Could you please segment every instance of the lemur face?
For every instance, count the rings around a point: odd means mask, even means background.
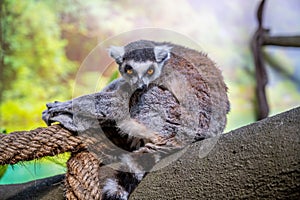
[[[130,45],[132,46],[118,47],[112,46],[109,50],[110,56],[115,59],[116,62],[119,66],[119,70],[123,78],[131,85],[132,89],[139,89],[146,88],[149,84],[155,80],[160,76],[163,69],[164,64],[170,57],[170,52],[171,48],[165,45],[157,46],[151,44],[147,41],[139,41],[137,42]]]
[[[129,61],[124,61],[119,68],[119,70],[123,78],[133,86],[133,88],[137,89],[141,89],[147,87],[149,84],[160,76],[162,69],[162,64],[158,63],[148,60],[144,62],[137,62],[133,60],[127,60]]]

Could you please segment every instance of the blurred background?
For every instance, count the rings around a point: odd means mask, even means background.
[[[57,100],[64,101],[74,97],[99,90],[110,81],[118,76],[115,66],[109,67],[101,65],[107,55],[99,54],[99,64],[87,70],[84,69],[88,64],[87,59],[99,45],[113,41],[118,44],[123,45],[127,43],[124,37],[117,37],[132,32],[131,39],[140,38],[137,34],[152,28],[162,29],[166,32],[173,32],[177,35],[183,36],[194,42],[215,61],[222,71],[229,89],[231,108],[228,118],[227,132],[255,121],[256,103],[255,92],[254,63],[250,48],[250,41],[257,27],[256,10],[261,0],[251,0],[247,1],[239,0],[224,1],[214,0],[166,0],[162,1],[156,0],[63,0],[59,1],[47,0],[1,0],[1,31],[0,42],[1,46],[0,85],[0,132],[6,133],[19,130],[28,130],[45,125],[41,118],[41,112],[46,108],[45,103]],[[270,107],[270,116],[300,105],[300,48],[264,47],[264,52],[269,80],[267,87],[267,96]],[[66,172],[65,162],[69,155],[65,154],[57,157],[44,159],[0,168],[0,184],[17,183]],[[270,29],[272,35],[289,35],[300,34],[300,0],[283,1],[279,0],[267,0],[264,15],[264,26]],[[169,37],[157,36],[161,40],[169,41]],[[84,70],[90,73],[78,73]]]

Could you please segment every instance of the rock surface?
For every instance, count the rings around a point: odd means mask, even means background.
[[[190,146],[183,155],[176,161],[170,165],[148,175],[141,183],[131,196],[131,200],[144,199],[253,199],[300,199],[300,107],[238,129],[223,135],[218,139],[217,143],[205,158],[198,157],[201,155],[201,147],[205,141],[196,143]]]

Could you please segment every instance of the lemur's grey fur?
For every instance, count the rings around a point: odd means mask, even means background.
[[[110,162],[121,162],[118,168],[110,173],[103,172],[103,178],[102,199],[128,199],[130,194],[151,167],[163,157],[186,146],[196,140],[204,139],[222,133],[226,123],[226,115],[229,110],[229,103],[227,95],[227,89],[220,71],[210,59],[204,54],[194,50],[170,43],[163,43],[141,40],[129,44],[123,47],[111,47],[109,53],[119,66],[122,77],[112,82],[101,92],[84,96],[65,102],[56,102],[47,104],[48,109],[43,112],[43,118],[46,123],[58,122],[66,128],[79,134],[91,129],[102,130],[101,134],[107,136],[108,140],[124,151],[110,156]],[[113,150],[109,149],[103,149],[102,153]]]

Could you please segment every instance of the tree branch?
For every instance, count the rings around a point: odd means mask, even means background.
[[[268,34],[264,34],[263,39],[263,45],[272,45],[276,46],[293,47],[300,47],[300,36],[271,36]]]

